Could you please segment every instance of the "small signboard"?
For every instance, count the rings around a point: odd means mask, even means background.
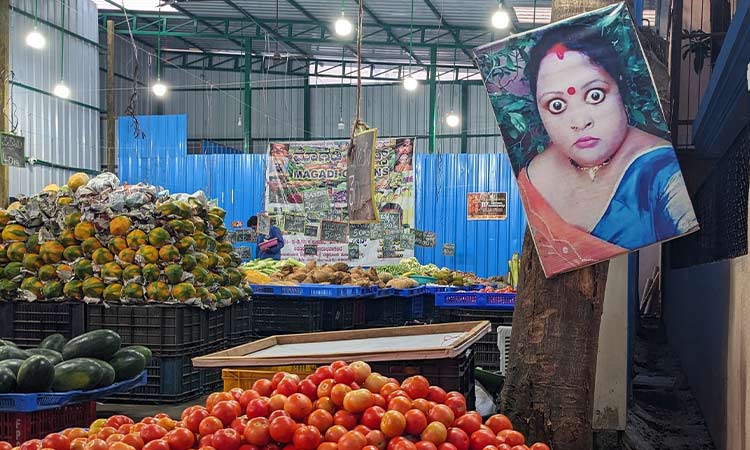
[[[370,223],[378,221],[378,212],[374,202],[375,188],[374,175],[377,129],[370,129],[354,135],[351,146],[348,151],[347,158],[347,195],[349,218],[351,223]]]
[[[0,163],[6,166],[21,167],[25,167],[26,158],[25,157],[25,137],[7,133],[0,133]]]
[[[507,193],[503,192],[490,192],[486,193],[467,193],[467,220],[505,220],[507,216]]]
[[[269,236],[270,232],[271,223],[270,216],[266,214],[260,214],[256,217],[258,217],[257,233],[259,234]]]
[[[231,233],[234,237],[233,242],[256,242],[257,236],[255,232],[252,228],[241,228],[229,233]]]
[[[240,259],[244,260],[248,260],[251,259],[251,247],[249,246],[243,246],[239,247],[235,247],[234,250],[236,252]]]
[[[302,198],[304,207],[306,211],[316,214],[329,211],[331,210],[331,200],[328,189],[309,189],[302,192]]]
[[[415,246],[434,248],[436,245],[436,233],[431,231],[414,230]]]
[[[402,228],[401,221],[401,216],[399,213],[387,212],[382,212],[379,217],[382,228],[384,233],[388,234],[392,234],[400,232]]]
[[[353,240],[356,239],[370,239],[371,233],[371,224],[351,224],[349,228],[349,238]]]
[[[403,229],[400,237],[401,247],[404,249],[413,249],[415,245],[415,238],[413,229]]]
[[[243,223],[240,221],[232,221],[231,224],[232,227],[235,228],[241,228],[243,227]]]
[[[318,246],[314,244],[308,244],[304,245],[304,255],[307,256],[316,256],[318,253]]]
[[[360,258],[360,252],[359,245],[355,243],[350,243],[348,246],[348,256],[349,260],[356,260]]]
[[[444,256],[455,256],[455,244],[449,243],[445,243],[447,244],[443,244],[442,252]]]
[[[345,222],[322,220],[320,227],[320,240],[324,241],[344,243],[348,243],[348,224]]]
[[[289,233],[301,234],[304,233],[306,219],[305,216],[294,214],[284,214],[284,230]]]
[[[304,236],[317,238],[318,236],[318,228],[319,228],[317,224],[313,224],[307,223],[304,228]]]

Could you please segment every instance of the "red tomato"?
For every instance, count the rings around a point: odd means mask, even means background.
[[[342,367],[348,366],[346,365],[348,364],[344,361],[339,360],[334,362],[330,365],[330,366],[332,373],[335,373],[336,370]]]
[[[507,416],[501,414],[497,414],[492,416],[486,421],[486,425],[495,433],[497,434],[504,430],[508,429],[512,430],[513,428],[512,424],[510,420]]]
[[[436,446],[446,441],[447,437],[447,427],[443,423],[435,421],[427,425],[427,427],[422,431],[421,436],[422,440],[431,442],[435,444]]]
[[[323,442],[318,446],[317,450],[338,450],[338,444],[333,442]],[[293,446],[292,445],[292,450],[293,450]]]
[[[246,408],[246,414],[248,418],[263,417],[267,417],[269,413],[269,409],[268,400],[264,398],[257,398],[249,401]]]
[[[164,440],[160,439],[156,439],[145,444],[143,448],[143,450],[170,450],[169,444]]]
[[[420,441],[415,444],[417,450],[437,450],[437,448],[434,443],[427,441]]]
[[[282,410],[278,410],[273,412],[268,416],[269,421],[272,421],[276,418],[282,416],[286,417],[290,417],[288,413],[286,411]]]
[[[455,419],[454,413],[452,409],[446,405],[441,405],[439,404],[430,409],[428,416],[429,421],[437,421],[443,423],[447,427],[451,426]]]
[[[494,445],[496,442],[496,436],[490,431],[480,430],[475,432],[470,435],[470,450],[483,450],[486,446],[490,445]]]
[[[275,394],[277,395],[272,395],[268,402],[268,407],[271,412],[279,410],[283,410],[289,397],[281,394]]]
[[[98,438],[106,440],[107,438],[113,434],[116,434],[116,429],[112,427],[108,427],[106,426],[102,428],[101,428],[97,435]]]
[[[116,434],[111,434],[106,440],[107,444],[112,444],[116,442],[120,442],[124,437],[124,435],[123,434],[115,433]]]
[[[344,434],[338,442],[338,446],[339,450],[361,450],[365,446],[369,444],[364,434],[357,431],[351,431]]]
[[[262,397],[258,392],[251,389],[252,390],[245,390],[240,397],[239,402],[242,410],[246,409],[250,401]]]
[[[165,438],[171,450],[187,450],[191,448],[195,442],[195,437],[192,431],[185,428],[177,428],[166,434]]]
[[[399,440],[394,444],[393,449],[394,450],[416,450],[416,444],[411,441],[407,439],[402,439],[404,440]]]
[[[260,450],[260,447],[255,446],[248,444],[244,444],[240,446],[238,450]]]
[[[528,446],[524,445],[518,445],[511,447],[511,449],[509,450],[530,450]]]
[[[425,428],[427,427],[428,423],[427,417],[425,415],[422,411],[416,409],[412,409],[405,412],[406,425],[405,430],[407,434],[414,435],[420,435]]]
[[[278,372],[271,378],[272,386],[275,390],[276,389],[281,381],[286,377],[290,375],[288,372]]]
[[[385,446],[383,449],[380,449],[379,447],[372,445],[368,445],[362,448],[364,449],[361,450],[384,450]],[[318,450],[322,450],[320,448],[320,446]]]
[[[230,425],[230,427],[242,435],[243,434],[248,422],[248,419],[244,416],[240,417],[239,417],[233,421]]]
[[[503,443],[502,443],[497,446],[498,448],[498,450],[512,450],[511,446],[507,444]]]
[[[404,414],[412,408],[412,402],[407,398],[402,396],[392,397],[388,404],[387,410],[392,410],[400,412]]]
[[[344,397],[343,404],[344,408],[349,411],[355,413],[362,413],[366,410],[374,405],[374,398],[372,393],[366,389],[358,389],[347,393]]]
[[[0,450],[12,450],[13,447],[9,442],[5,441],[0,441]]]
[[[270,437],[277,442],[286,444],[292,441],[293,433],[297,426],[296,422],[292,418],[285,416],[279,416],[271,421],[268,429]]]
[[[200,450],[217,450],[212,446],[201,446],[197,449]]]
[[[381,388],[389,381],[388,379],[379,373],[373,372],[367,378],[364,383],[363,387],[369,390],[374,393],[380,393]]]
[[[426,398],[429,392],[430,385],[428,380],[424,377],[420,375],[416,375],[418,376],[413,376],[406,379],[404,381],[401,385],[403,390],[407,392],[412,399],[422,398]]]
[[[389,398],[391,394],[399,390],[400,390],[400,386],[398,384],[394,383],[386,383],[386,384],[382,386],[379,392],[385,399]]]
[[[346,366],[336,369],[334,372],[334,379],[337,383],[344,384],[348,385],[355,381],[355,371],[350,367]],[[341,448],[341,445],[338,446]]]
[[[332,414],[336,412],[336,405],[331,401],[330,397],[323,397],[316,400],[313,404],[313,409],[322,409],[327,411]]]
[[[281,380],[275,390],[280,394],[287,396],[297,393],[298,389],[298,383],[291,377],[286,377]]]
[[[382,395],[378,394],[373,394],[374,401],[374,405],[384,408],[388,405],[385,399]]]
[[[343,406],[344,398],[347,394],[353,390],[347,385],[343,384],[336,384],[331,390],[330,397],[334,404],[340,407]]]
[[[380,429],[384,433],[386,437],[392,438],[403,435],[406,425],[406,420],[404,415],[397,411],[387,411],[383,416]]]
[[[442,403],[446,400],[447,396],[446,391],[441,388],[437,386],[430,386],[428,389],[428,393],[426,397],[427,400],[436,402],[437,403]]]
[[[413,401],[412,402],[412,408],[415,409],[422,411],[425,415],[429,414],[429,410],[433,407],[429,404],[431,403],[425,399],[417,399]]]
[[[301,381],[298,387],[299,392],[304,395],[313,400],[317,399],[317,386],[314,382],[309,379]]]
[[[359,422],[371,429],[379,429],[382,417],[385,413],[385,410],[381,407],[377,406],[373,406],[366,409],[363,414]]]
[[[307,425],[312,426],[316,428],[323,434],[332,426],[334,425],[334,419],[330,412],[322,409],[317,409],[310,414],[307,418]]]
[[[270,423],[267,418],[257,417],[250,420],[247,425],[243,434],[247,443],[258,446],[266,446],[270,441]]]
[[[236,388],[232,388],[229,392],[231,393],[234,398],[235,401],[239,402],[241,397],[244,392],[244,389],[237,387]]]
[[[222,401],[215,404],[211,411],[211,415],[212,415],[220,419],[225,427],[232,423],[241,413],[240,404],[236,401],[233,400],[229,401]]]
[[[455,418],[461,417],[467,412],[467,408],[465,398],[461,395],[460,397],[456,396],[452,397],[448,397],[445,401],[445,405],[449,407],[453,411]]]
[[[161,426],[156,424],[150,424],[143,427],[140,432],[141,437],[145,444],[153,440],[161,439],[168,431]],[[221,426],[218,427],[221,428]]]
[[[109,447],[110,450],[134,450],[134,447],[133,447],[129,445],[118,441],[119,442],[113,442]]]
[[[457,450],[455,446],[452,444],[448,442],[444,442],[438,446],[438,450]]]
[[[117,432],[121,434],[128,434],[133,431],[132,430],[134,426],[134,424],[122,424],[117,428]]]
[[[199,449],[200,448],[205,447],[209,447],[214,449],[215,450],[215,447],[213,447],[213,436],[212,434],[210,435],[202,436],[198,444]]]
[[[509,430],[507,429],[500,432],[497,436],[501,441],[503,443],[507,444],[512,447],[518,445],[523,445],[525,442],[525,437],[520,432],[513,430]]]
[[[258,393],[261,396],[269,397],[271,394],[274,388],[271,381],[267,379],[259,379],[253,384],[252,389]]]
[[[214,392],[207,397],[206,404],[206,409],[211,411],[215,405],[219,402],[223,401],[234,400],[234,397],[228,392]],[[155,418],[160,419],[159,415],[156,415]]]
[[[350,431],[357,431],[361,433],[366,436],[370,431],[373,431],[371,429],[365,426],[360,424],[361,425],[357,425],[353,430]]]
[[[334,425],[327,430],[325,434],[325,440],[328,442],[332,442],[337,443],[340,438],[348,431],[344,426],[340,425]]]
[[[489,445],[483,448],[485,449],[482,450],[499,450],[497,446],[493,445]]]
[[[194,409],[184,420],[185,426],[191,431],[195,433],[199,433],[199,426],[202,420],[210,415],[208,411],[204,409]]]
[[[315,374],[316,375],[322,379],[320,380],[332,379],[333,377],[333,372],[330,366],[321,366],[316,369]]]
[[[233,429],[229,428],[230,429],[221,429],[214,433],[212,443],[216,450],[237,450],[241,444],[241,435]]]
[[[97,438],[89,441],[85,446],[85,450],[107,450],[108,446],[105,441]],[[37,450],[41,448],[41,440],[32,440],[25,443],[20,446],[20,450]],[[38,447],[24,447],[33,441],[37,441],[38,441],[39,445]]]
[[[385,450],[386,446],[386,438],[383,432],[379,430],[372,430],[365,435],[368,445],[374,446],[380,450]]]
[[[470,439],[468,434],[463,430],[456,427],[452,427],[448,429],[447,438],[447,442],[455,446],[457,450],[469,450],[470,444]]]
[[[482,419],[480,415],[475,412],[471,412],[464,415],[455,420],[454,425],[460,428],[470,435],[474,432],[479,430],[482,424]]]
[[[355,382],[362,384],[372,372],[371,367],[366,362],[360,361],[355,361],[348,366],[354,371],[355,375]]]
[[[530,450],[550,450],[550,447],[547,445],[543,443],[534,443],[530,448]]]
[[[300,450],[315,450],[322,440],[322,436],[317,428],[309,426],[300,426],[295,431],[293,435],[293,441],[295,449]]]
[[[70,439],[61,433],[51,433],[46,436],[43,440],[41,444],[43,448],[50,448],[56,450],[70,450]]]
[[[134,424],[133,420],[127,416],[123,415],[113,415],[105,422],[105,426],[110,426],[118,429],[121,425],[128,424]]]
[[[411,401],[411,399],[408,394],[404,391],[400,389],[391,393],[386,399],[390,402],[393,398],[402,397],[406,398]]]
[[[326,397],[330,397],[332,389],[336,384],[335,380],[331,379],[326,379],[319,384],[317,390],[317,397],[320,398]]]
[[[336,425],[340,425],[344,426],[348,431],[356,427],[358,421],[357,416],[350,412],[343,410],[339,410],[334,415],[334,422]]]
[[[311,413],[313,408],[312,401],[306,396],[299,393],[295,393],[290,396],[284,406],[284,410],[293,418],[297,420],[303,419]]]
[[[141,450],[144,445],[143,439],[141,438],[139,433],[132,433],[125,436],[122,440],[122,442],[131,446],[136,450]]]
[[[217,418],[213,416],[210,416],[205,418],[200,422],[199,427],[199,434],[203,436],[211,435],[217,431],[223,428],[223,423]],[[149,442],[143,435],[143,430],[140,436],[144,437],[144,441]]]

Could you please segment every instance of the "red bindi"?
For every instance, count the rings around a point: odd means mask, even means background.
[[[567,92],[570,96],[575,95],[576,91],[576,89],[575,88],[571,86],[572,87],[568,87]]]
[[[551,47],[548,53],[553,53],[559,58],[557,59],[563,60],[564,58],[564,53],[569,50],[567,48],[563,43],[558,43]]]

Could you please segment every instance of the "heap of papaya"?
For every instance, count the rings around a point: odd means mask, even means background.
[[[85,391],[105,387],[117,382],[132,379],[140,375],[152,358],[151,352],[147,347],[141,346],[121,347],[121,337],[114,331],[103,329],[89,332],[68,340],[61,334],[48,335],[36,348],[22,350],[9,340],[0,340],[0,394],[7,393],[58,392]]]
[[[226,213],[202,193],[170,195],[153,186],[143,184],[122,186],[114,174],[106,173],[90,179],[86,174],[75,174],[62,186],[54,185],[31,197],[23,197],[13,209],[0,210],[0,297],[9,300],[75,300],[135,303],[178,302],[211,307],[227,305],[248,297],[251,292],[238,267],[241,261],[228,238],[224,223]],[[41,216],[33,211],[45,211]]]

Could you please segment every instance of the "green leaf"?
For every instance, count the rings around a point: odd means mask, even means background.
[[[508,105],[504,106],[504,110],[508,112],[512,112],[521,110],[522,109],[526,106],[526,101],[522,99],[519,99],[514,101]]]
[[[646,121],[645,117],[641,111],[637,109],[633,109],[632,111],[631,109],[631,116],[636,123],[641,125],[645,125]]]
[[[523,115],[515,112],[509,112],[508,115],[510,118],[512,124],[519,133],[523,133],[526,132],[527,128],[526,122]]]

